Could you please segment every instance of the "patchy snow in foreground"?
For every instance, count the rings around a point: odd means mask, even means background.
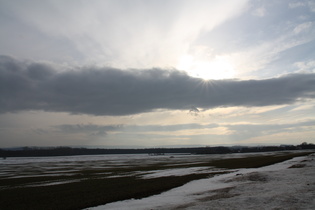
[[[280,163],[269,166],[256,169],[243,169],[227,174],[219,175],[211,178],[193,181],[182,186],[160,194],[137,200],[134,199],[116,202],[88,209],[92,210],[115,209],[119,210],[128,209],[140,210],[143,209],[192,209],[315,209],[315,155],[296,158]]]
[[[171,176],[179,176],[188,175],[194,173],[194,174],[201,173],[210,172],[210,169],[212,167],[190,167],[188,168],[173,169],[161,170],[152,171],[146,172],[149,174],[142,175],[141,178],[148,179],[160,177]],[[214,172],[213,169],[211,172]]]

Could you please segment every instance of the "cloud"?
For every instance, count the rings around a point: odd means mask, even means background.
[[[191,107],[191,110],[190,108],[189,113],[195,116],[198,116],[199,111],[200,112],[198,108],[196,107]]]
[[[289,8],[293,8],[302,7],[306,5],[306,3],[304,2],[290,2],[289,4]]]
[[[310,120],[306,121],[294,123],[280,124],[247,124],[229,125],[225,125],[227,128],[233,132],[233,135],[232,135],[234,139],[242,140],[253,137],[264,136],[277,133],[294,133],[303,130],[313,130],[313,128],[315,121],[313,120]]]
[[[252,124],[248,123],[240,124],[200,124],[196,123],[188,124],[160,125],[109,125],[85,124],[66,124],[55,126],[57,132],[60,132],[66,134],[84,134],[96,136],[104,136],[111,132],[116,131],[115,136],[127,136],[137,138],[141,136],[145,139],[153,136],[167,139],[176,137],[193,139],[195,140],[201,138],[207,138],[212,140],[223,137],[235,140],[245,140],[250,138],[275,134],[280,133],[296,133],[296,132],[313,130],[314,124],[314,120],[303,121],[294,123],[274,124]]]
[[[312,22],[307,22],[300,24],[294,28],[294,33],[298,34],[299,33],[304,32],[302,31],[307,31],[308,29],[312,27]]]
[[[315,12],[315,5],[314,1],[310,0],[306,1],[290,2],[289,4],[289,8],[293,9],[301,7],[308,7],[311,12]]]
[[[207,129],[219,127],[217,124],[206,124],[204,125],[195,123],[191,123],[189,124],[184,124],[164,125],[132,125],[124,126],[123,129],[124,131],[133,132],[175,132],[184,130],[201,129]]]
[[[300,70],[298,71],[305,72],[315,72],[315,60],[310,60],[312,61],[298,62],[294,63],[294,67],[295,66]]]
[[[299,106],[295,108],[290,110],[290,112],[294,111],[309,110],[313,110],[315,106],[314,104],[307,104],[309,105],[305,105]]]
[[[254,10],[253,9],[252,15],[260,17],[264,17],[266,13],[266,9],[263,7],[259,7],[261,8],[258,8]]]
[[[215,80],[206,82],[201,79],[191,77],[181,71],[157,68],[137,70],[133,69],[125,70],[110,68],[85,67],[64,71],[57,70],[46,64],[22,62],[3,55],[0,59],[0,113],[13,112],[27,110],[39,110],[59,112],[68,112],[74,114],[107,115],[128,115],[152,111],[158,109],[181,110],[189,110],[193,107],[207,109],[218,107],[243,106],[247,107],[291,104],[297,101],[315,97],[315,74],[291,74],[276,78],[260,80]]]
[[[118,125],[110,125],[106,126],[91,124],[64,124],[62,125],[54,126],[57,130],[57,132],[65,133],[68,134],[81,133],[98,136],[103,136],[108,134],[106,132],[119,130],[122,126]]]
[[[129,67],[144,68],[154,66],[167,66],[175,64],[179,56],[185,54],[196,38],[204,30],[210,30],[225,21],[242,13],[247,4],[248,0],[236,0],[232,2],[227,0],[215,1],[200,0],[196,1],[181,0],[169,1],[162,0],[158,1],[145,1],[141,0],[133,1],[100,0],[79,2],[71,0],[65,1],[48,0],[44,1],[31,0],[27,2],[23,2],[11,0],[10,2],[1,1],[0,11],[0,23],[3,32],[0,36],[4,41],[0,53],[10,53],[24,58],[53,60],[59,62],[77,62],[105,64],[117,67]]]

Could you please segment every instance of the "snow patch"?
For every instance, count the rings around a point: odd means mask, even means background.
[[[280,163],[264,167],[252,169],[241,169],[227,174],[219,175],[210,178],[193,181],[182,186],[160,194],[137,200],[133,199],[111,203],[93,208],[89,208],[89,210],[145,210],[150,209],[154,210],[173,209],[187,209],[191,210],[208,209],[315,209],[315,156],[307,156],[305,157],[299,157]],[[303,167],[290,167],[290,166],[302,163],[306,165]],[[159,175],[163,175],[162,171]]]

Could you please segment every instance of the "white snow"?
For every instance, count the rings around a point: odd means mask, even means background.
[[[208,170],[212,167],[189,167],[189,168],[171,169],[162,170],[158,170],[146,172],[147,174],[142,175],[141,178],[148,179],[160,177],[171,176],[181,176],[190,174],[195,173],[195,174],[200,173],[210,172],[210,170]]]
[[[242,169],[226,174],[216,176],[211,178],[193,181],[182,186],[160,194],[137,200],[133,199],[111,203],[93,208],[89,208],[89,210],[121,210],[126,209],[130,210],[165,209],[223,209],[315,209],[315,155],[295,158],[287,161],[269,166],[256,169]],[[294,165],[301,167],[289,168]]]

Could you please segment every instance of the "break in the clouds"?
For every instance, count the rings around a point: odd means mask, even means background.
[[[59,112],[66,112],[80,114],[103,115],[127,115],[152,111],[159,109],[182,110],[189,110],[198,108],[207,109],[218,107],[243,106],[249,107],[288,104],[315,97],[315,74],[290,74],[275,78],[259,80],[213,80],[205,81],[201,79],[192,77],[181,71],[155,68],[138,70],[123,70],[110,68],[84,67],[70,70],[58,71],[46,64],[21,62],[9,57],[2,56],[0,60],[0,68],[1,98],[0,109],[1,113],[28,110],[39,110]]]

